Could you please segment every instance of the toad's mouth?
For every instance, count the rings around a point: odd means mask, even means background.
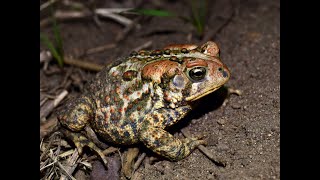
[[[208,90],[205,90],[204,93],[200,94],[196,94],[192,96],[186,98],[186,102],[187,101],[191,102],[199,99],[219,89],[219,88],[223,85],[212,88],[208,88]]]

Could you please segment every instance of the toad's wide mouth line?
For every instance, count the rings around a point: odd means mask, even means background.
[[[204,92],[204,93],[199,95],[193,96],[186,98],[186,101],[194,101],[199,99],[215,91],[221,87],[223,85],[219,86],[218,86],[209,90]]]

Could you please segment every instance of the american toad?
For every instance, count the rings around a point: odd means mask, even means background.
[[[171,45],[159,50],[134,52],[128,57],[122,59],[106,67],[88,84],[86,92],[79,97],[68,102],[63,107],[58,113],[58,120],[69,132],[73,132],[72,139],[80,153],[84,144],[90,147],[98,153],[106,163],[105,157],[100,149],[93,143],[89,139],[78,133],[88,126],[106,142],[122,145],[126,145],[135,144],[141,142],[154,152],[171,160],[179,160],[184,158],[190,154],[199,144],[206,144],[204,140],[193,138],[177,139],[164,129],[176,123],[186,115],[192,108],[190,103],[216,90],[228,81],[230,73],[227,67],[220,61],[219,54],[219,48],[214,42],[210,41],[200,46],[190,44],[178,45]]]

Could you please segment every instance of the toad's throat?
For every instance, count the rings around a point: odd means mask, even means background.
[[[205,92],[201,94],[197,94],[186,98],[186,102],[187,101],[191,102],[199,99],[215,91],[221,87],[223,85],[219,86],[218,86],[211,89],[209,89],[205,91],[203,91]]]

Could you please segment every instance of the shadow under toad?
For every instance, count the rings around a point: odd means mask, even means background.
[[[193,119],[198,119],[207,113],[208,113],[217,109],[221,106],[228,95],[228,91],[227,87],[223,86],[221,88],[210,94],[203,97],[198,100],[195,101],[193,105],[193,109],[182,119],[178,122],[172,126],[168,128],[169,132],[173,133],[178,131],[183,128],[189,125]]]

